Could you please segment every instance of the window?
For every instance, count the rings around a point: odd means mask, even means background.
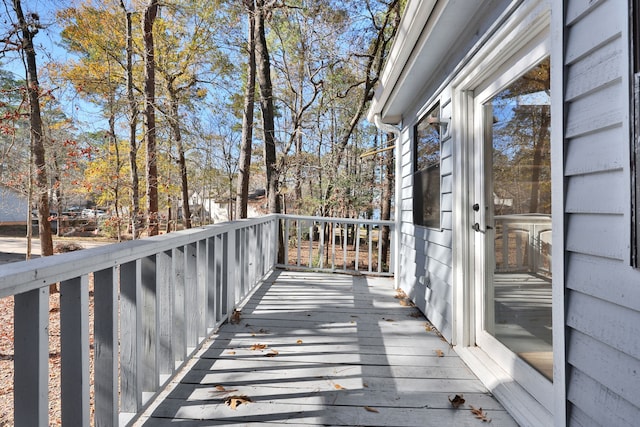
[[[636,1],[630,1],[630,21],[631,43],[630,47],[631,57],[631,107],[632,127],[631,131],[632,145],[632,192],[632,227],[633,231],[632,252],[632,263],[634,267],[640,268],[640,6],[638,6]]]
[[[415,127],[414,138],[414,152],[415,156],[414,167],[414,185],[413,202],[414,224],[423,226],[440,229],[440,160],[441,156],[440,137],[440,113],[438,104],[421,119]]]

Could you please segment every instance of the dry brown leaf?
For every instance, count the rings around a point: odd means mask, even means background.
[[[263,350],[267,348],[268,346],[269,345],[265,344],[254,343],[250,348],[250,350],[256,351],[257,350]]]
[[[234,309],[230,317],[230,323],[234,324],[238,324],[240,321],[241,315],[241,311],[236,309]]]
[[[274,357],[278,355],[280,353],[276,350],[271,350],[271,351],[263,356],[268,357]]]
[[[364,382],[363,381],[363,386],[364,388],[368,388],[369,387],[368,383]]]
[[[230,396],[225,399],[225,404],[229,406],[230,408],[234,410],[239,406],[242,404],[248,403],[253,401],[247,396],[243,395],[233,395],[235,396]]]
[[[423,316],[422,312],[416,311],[409,314],[409,316],[413,318],[422,318]]]
[[[465,399],[464,399],[462,394],[458,395],[457,393],[452,400],[450,397],[449,400],[452,406],[457,409],[457,408],[465,403]]]
[[[295,342],[298,344],[302,344],[304,342],[300,339],[299,339]]]
[[[476,408],[471,405],[470,404],[470,409],[475,418],[482,420],[484,422],[489,422],[491,421],[487,416],[486,412],[481,408]]]
[[[394,320],[392,319],[384,319],[388,322],[394,322]]]
[[[434,328],[431,324],[427,323],[425,325],[425,329],[427,332],[431,332],[435,329]]]
[[[375,408],[368,406],[364,406],[364,408],[366,411],[375,413],[379,413],[379,411]]]
[[[347,389],[339,384],[336,384],[334,385],[335,389],[340,390],[345,390]]]
[[[438,349],[434,351],[438,357],[444,357],[444,352],[442,350]]]
[[[235,351],[230,351],[226,354],[233,355],[237,354],[236,353]]]
[[[223,387],[225,386],[219,385],[218,385],[214,387],[217,389],[215,390],[220,391],[225,391],[227,390]]]

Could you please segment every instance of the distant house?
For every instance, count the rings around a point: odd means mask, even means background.
[[[640,418],[640,3],[636,0],[409,0],[368,116],[380,128],[398,135],[396,150],[398,257],[397,282],[522,426],[639,426]]]
[[[26,224],[27,220],[28,207],[27,206],[27,197],[9,187],[0,184],[0,224],[8,225],[17,224]]]
[[[235,216],[235,199],[231,200],[226,200],[213,197],[205,193],[196,191],[192,193],[190,200],[192,215],[208,219],[214,223],[224,222],[229,220],[229,211]],[[258,189],[249,193],[248,209],[248,217],[252,218],[261,216],[267,214],[266,205],[266,191],[263,189]]]

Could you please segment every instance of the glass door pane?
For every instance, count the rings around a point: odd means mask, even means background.
[[[550,87],[549,60],[546,59],[493,97],[484,106],[489,115],[487,123],[491,127],[485,160],[486,181],[485,185],[486,217],[486,267],[484,329],[521,358],[547,377],[552,379],[551,266],[551,181],[550,158]]]

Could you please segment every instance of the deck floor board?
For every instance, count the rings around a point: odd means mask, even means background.
[[[391,279],[310,273],[277,272],[257,290],[243,306],[240,322],[223,325],[169,389],[151,404],[136,425],[227,426],[277,425],[322,426],[475,426],[484,424],[470,412],[470,405],[483,408],[494,427],[517,425],[436,331],[425,327],[427,320],[413,307],[404,306],[395,298]],[[245,396],[252,400],[233,409],[224,402],[233,395]],[[448,401],[457,394],[465,396],[466,404],[456,409]]]

